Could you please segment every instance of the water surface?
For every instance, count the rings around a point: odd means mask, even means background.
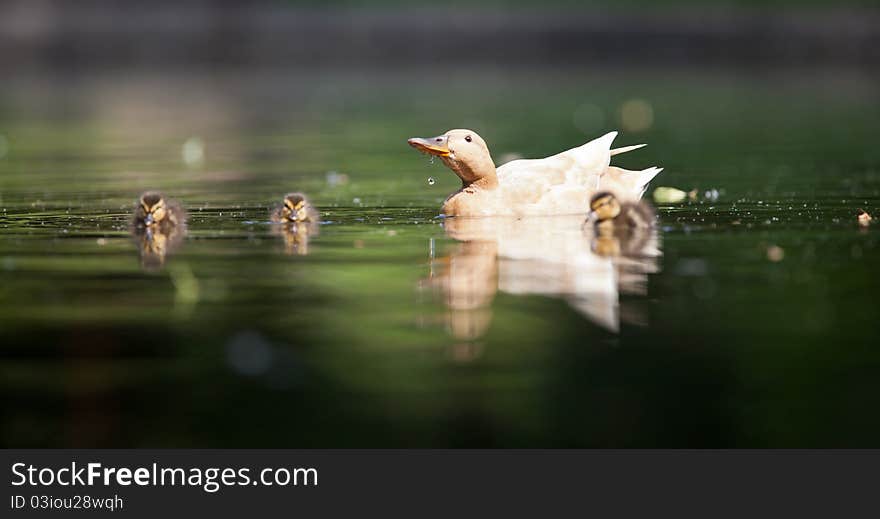
[[[4,446],[102,447],[634,446],[651,447],[877,446],[880,351],[876,345],[878,233],[855,224],[857,208],[880,214],[880,150],[875,145],[880,100],[874,79],[847,70],[829,77],[809,71],[764,72],[539,70],[528,71],[402,71],[378,76],[367,70],[312,73],[249,71],[16,78],[0,89],[0,377],[4,399],[0,437]],[[453,127],[472,127],[487,139],[498,162],[514,156],[543,157],[619,128],[618,146],[647,141],[649,147],[614,160],[625,167],[665,166],[655,184],[699,189],[695,202],[658,207],[661,225],[651,244],[657,251],[625,264],[594,254],[593,236],[553,220],[456,230],[437,216],[442,199],[457,186],[454,175],[405,146],[406,137],[439,133]],[[128,228],[131,209],[139,192],[160,188],[190,209],[187,238],[161,265],[145,268]],[[269,208],[288,190],[307,191],[321,209],[320,233],[296,248],[268,222]]]

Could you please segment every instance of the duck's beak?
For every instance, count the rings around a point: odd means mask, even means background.
[[[152,214],[147,214],[144,219],[144,222],[146,226],[151,226],[154,222],[154,218]]]
[[[449,156],[450,152],[447,146],[448,137],[444,135],[431,138],[412,138],[408,139],[409,145],[420,151],[433,155],[444,157]]]

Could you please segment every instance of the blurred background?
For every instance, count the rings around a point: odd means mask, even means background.
[[[876,447],[880,437],[876,294],[879,288],[877,227],[858,227],[857,209],[880,213],[880,149],[876,145],[880,105],[880,15],[875,2],[810,0],[469,2],[221,1],[0,0],[0,421],[0,443],[6,447]],[[436,218],[443,198],[459,186],[453,174],[405,146],[407,137],[435,135],[456,127],[473,128],[487,140],[497,164],[519,157],[544,157],[618,129],[617,145],[650,144],[614,162],[633,169],[662,165],[656,185],[697,191],[691,202],[659,204],[661,257],[639,266],[637,290],[624,290],[620,264],[587,277],[612,276],[613,293],[578,299],[553,266],[505,262],[498,236],[463,239]],[[161,189],[186,205],[191,217],[186,241],[174,254],[149,263],[128,228],[137,195],[147,189]],[[321,210],[322,226],[306,240],[273,232],[267,216],[284,192],[306,191]],[[552,230],[546,223],[514,237],[524,249],[560,251],[582,238],[539,241]]]
[[[874,2],[863,0],[730,0],[592,1],[550,0],[539,5],[524,1],[469,2],[458,0],[423,5],[393,0],[365,3],[339,0],[326,2],[263,0],[254,2],[226,1],[157,2],[89,0],[73,4],[59,0],[5,0],[2,27],[2,57],[7,66],[67,73],[102,68],[265,66],[270,67],[315,66],[384,67],[555,65],[680,63],[721,66],[760,67],[833,65],[838,66],[870,65],[877,60],[877,15]]]

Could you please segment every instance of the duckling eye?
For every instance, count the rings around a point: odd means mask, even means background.
[[[472,137],[469,135],[465,137],[465,139],[467,142],[471,142],[472,141]]]

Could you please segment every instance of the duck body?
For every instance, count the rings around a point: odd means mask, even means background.
[[[654,167],[639,171],[630,171],[610,165],[610,160],[613,155],[639,148],[643,145],[612,149],[611,145],[618,132],[612,132],[580,146],[543,159],[527,159],[515,160],[496,168],[482,138],[470,130],[451,130],[444,135],[428,139],[414,138],[409,140],[410,145],[424,152],[438,156],[462,181],[462,188],[449,196],[443,204],[442,213],[447,216],[533,216],[583,214],[593,194],[600,190],[611,191],[624,200],[639,200],[651,179],[663,169]]]

